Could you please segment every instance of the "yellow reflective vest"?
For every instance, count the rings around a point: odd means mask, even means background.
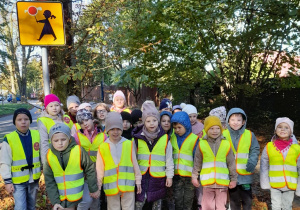
[[[81,125],[80,127],[79,123],[75,123],[74,125],[77,132],[81,129]]]
[[[30,177],[30,173],[27,162],[26,157],[19,135],[16,131],[6,135],[4,138],[7,138],[7,140],[11,148],[12,154],[12,164],[11,168],[12,178],[12,182],[15,184],[20,184],[29,181]],[[39,179],[39,178],[41,174],[41,170],[39,146],[40,139],[39,132],[36,130],[30,130],[32,141],[32,147],[33,155],[32,153],[33,160],[31,170],[32,168],[33,178],[35,180]]]
[[[150,175],[153,177],[159,178],[167,176],[166,175],[166,150],[168,142],[168,135],[166,134],[159,138],[159,139],[155,145],[152,150],[152,152],[150,152],[147,144],[144,140],[138,139],[137,159],[141,173],[143,176],[149,170]]]
[[[297,186],[298,173],[297,170],[297,160],[300,154],[300,146],[297,144],[292,144],[289,149],[286,158],[284,159],[283,155],[280,151],[276,149],[273,142],[269,142],[266,147],[266,149],[269,159],[269,172],[270,184],[272,188],[282,188],[286,186],[290,189],[292,190],[296,190]]]
[[[231,139],[230,133],[228,129],[227,129],[223,131],[223,136],[226,137],[227,140],[229,140],[232,149],[236,159],[236,170],[238,174],[243,175],[250,175],[254,173],[249,172],[246,170],[246,166],[248,161],[249,156],[249,152],[251,145],[252,138],[252,134],[250,130],[245,129],[244,133],[240,137],[237,150],[235,150],[234,146]]]
[[[125,112],[131,113],[131,110],[128,108],[127,108],[122,111]],[[113,107],[109,110],[112,112],[117,112]]]
[[[93,162],[96,162],[98,149],[101,143],[102,144],[104,141],[105,137],[103,132],[97,134],[92,143],[90,141],[86,136],[79,131],[78,130],[77,134],[79,142],[79,145],[83,147],[88,153],[88,154]]]
[[[203,157],[203,161],[202,168],[200,173],[200,177],[201,183],[204,186],[211,185],[215,183],[219,185],[228,186],[230,182],[229,175],[229,170],[227,166],[226,159],[227,155],[230,150],[230,144],[228,140],[221,140],[221,143],[217,152],[216,157],[214,154],[210,146],[207,141],[208,140],[200,139],[199,146],[199,148],[201,152]]]
[[[51,128],[55,123],[54,120],[48,117],[41,117],[37,119],[37,123],[38,121],[42,121],[42,122],[47,129],[47,131],[48,135]],[[64,122],[70,129],[71,130],[73,126],[73,122],[72,121],[68,115],[64,115],[63,118]]]
[[[84,181],[84,175],[83,170],[81,167],[81,150],[79,145],[75,145],[71,150],[68,163],[64,171],[60,164],[56,155],[49,149],[47,155],[47,160],[49,165],[53,172],[54,176],[58,189],[61,201],[68,200],[69,202],[73,202],[81,199],[83,195]]]
[[[175,172],[174,170],[175,175],[178,175],[187,177],[191,177],[192,173],[193,165],[193,151],[196,144],[198,140],[198,136],[192,133],[190,133],[183,142],[179,150],[176,135],[172,135],[171,139],[171,143],[173,148],[173,157]]]
[[[127,140],[122,143],[122,151],[121,158],[119,164],[115,164],[113,158],[111,154],[110,147],[109,143],[105,142],[101,144],[99,148],[99,152],[103,160],[104,164],[104,176],[103,187],[104,191],[107,196],[112,196],[117,194],[121,191],[122,192],[134,192],[135,186],[135,178],[132,160],[132,141]]]

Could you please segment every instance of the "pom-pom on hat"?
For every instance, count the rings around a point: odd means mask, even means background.
[[[85,120],[93,119],[92,113],[85,109],[82,109],[78,110],[78,111],[76,115],[76,119],[79,124],[83,123],[84,119]]]
[[[209,127],[215,126],[219,126],[222,133],[222,129],[223,130],[221,122],[219,118],[215,116],[210,116],[206,118],[204,122],[204,129],[206,133],[207,133],[207,131],[211,128]]]
[[[113,98],[113,103],[114,101],[117,96],[121,96],[124,100],[126,103],[126,99],[124,93],[120,90],[118,90],[114,93]]]
[[[106,117],[105,122],[105,127],[107,133],[110,129],[117,128],[123,131],[123,120],[121,114],[117,112],[109,112]]]
[[[280,123],[287,123],[289,126],[291,130],[291,134],[293,134],[294,122],[288,118],[287,117],[283,117],[281,118],[277,118],[276,120],[275,127],[275,131],[277,127]]]
[[[68,96],[67,101],[67,107],[69,110],[69,106],[73,103],[75,103],[79,106],[80,105],[80,101],[78,97],[75,95],[70,95],[72,96]]]
[[[13,123],[15,126],[15,122],[17,115],[22,114],[23,114],[27,115],[30,121],[30,125],[32,122],[32,117],[30,111],[24,108],[20,108],[14,111],[13,119]]]
[[[144,102],[142,106],[143,110],[141,111],[143,112],[142,115],[142,120],[144,124],[146,119],[146,118],[151,116],[156,118],[158,121],[159,123],[160,121],[160,115],[158,111],[154,105],[152,104],[154,103]]]
[[[181,103],[180,106],[182,107],[182,111],[186,112],[188,115],[193,114],[198,114],[196,107],[190,104]]]
[[[164,98],[160,103],[159,110],[161,110],[165,108],[169,108],[172,109],[172,103],[170,99]]]
[[[51,102],[56,102],[60,104],[61,104],[60,99],[54,94],[49,94],[45,96],[44,101],[44,105],[45,109]]]
[[[71,131],[69,127],[64,123],[57,123],[51,127],[49,132],[49,136],[50,140],[52,140],[53,135],[57,133],[64,133],[68,138],[69,140],[71,137]]]

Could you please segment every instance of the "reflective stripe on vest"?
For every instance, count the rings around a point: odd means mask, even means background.
[[[249,156],[249,152],[251,145],[252,138],[252,134],[250,130],[245,129],[244,133],[240,137],[237,150],[235,150],[234,146],[231,139],[230,133],[228,129],[227,129],[223,131],[223,136],[230,142],[232,150],[235,155],[236,163],[236,170],[238,174],[243,175],[249,175],[254,174],[246,170],[246,165],[248,161]]]
[[[151,154],[150,152],[147,144],[144,140],[138,139],[138,143],[137,156],[138,162],[140,169],[142,175],[144,175],[147,171],[149,168],[149,172],[152,177],[165,177],[166,175],[165,168],[166,170],[166,149],[168,141],[168,135],[166,134],[159,139],[153,148]]]
[[[80,127],[79,123],[75,123],[74,125],[77,132],[81,129],[81,125]]]
[[[28,167],[28,165],[22,143],[19,137],[19,134],[15,131],[7,135],[3,138],[7,138],[8,143],[11,148],[12,154],[12,164],[11,169],[12,177],[12,181],[14,184],[18,184],[23,183],[29,181],[30,177],[30,173],[29,169],[24,169],[24,167]],[[38,131],[36,130],[30,130],[30,132],[32,140],[32,149],[33,155],[32,153],[33,161],[32,163],[33,167],[31,168],[33,175],[33,179],[36,180],[40,178],[41,172],[40,155],[39,148],[40,136]],[[37,147],[37,150],[34,148]]]
[[[115,164],[110,150],[110,145],[105,142],[101,144],[99,148],[99,152],[103,160],[104,164],[104,177],[103,186],[105,194],[108,196],[116,195],[120,192],[134,192],[135,186],[135,177],[133,168],[132,157],[132,141],[127,140],[122,143],[122,151],[121,158],[119,164]]]
[[[91,144],[90,140],[87,137],[79,131],[77,133],[80,146],[81,146],[87,151],[89,155],[91,160],[94,162],[96,162],[97,156],[97,152],[100,145],[101,144],[104,142],[104,133],[98,133]]]
[[[225,140],[221,140],[221,143],[217,152],[216,157],[214,154],[210,146],[206,140],[201,139],[199,143],[199,148],[202,154],[203,158],[203,163],[200,175],[201,184],[204,186],[211,185],[215,183],[219,185],[228,186],[230,181],[229,178],[229,172],[226,161],[226,158],[230,149],[230,145],[229,141]]]
[[[192,173],[193,165],[193,151],[198,139],[198,136],[192,133],[190,133],[183,142],[180,149],[179,149],[176,135],[172,135],[171,139],[171,143],[173,148],[173,156],[174,166],[175,172],[174,170],[175,175],[185,176],[187,177],[191,177]]]
[[[297,186],[298,173],[297,170],[297,160],[300,154],[300,146],[297,144],[292,144],[289,149],[286,157],[284,160],[282,152],[278,150],[277,150],[273,142],[269,142],[266,147],[266,149],[269,159],[269,172],[270,184],[272,188],[282,188],[286,186],[286,184],[288,188],[292,190],[296,190]]]
[[[125,109],[121,111],[124,112],[129,112],[127,113],[131,114],[131,110],[128,108]],[[111,107],[110,111],[113,112],[119,112],[115,110],[114,107]]]
[[[49,134],[49,132],[52,126],[56,124],[55,123],[53,119],[46,117],[41,117],[37,119],[37,123],[40,119],[41,122],[42,120],[42,122],[47,129],[47,133]],[[63,118],[68,118],[69,122],[66,122],[64,119],[64,123],[71,129],[69,130],[72,130],[73,124],[73,123],[69,116],[68,115],[64,115]]]
[[[64,171],[60,164],[56,155],[49,149],[47,155],[47,161],[53,172],[54,176],[59,192],[61,201],[66,200],[73,202],[78,200],[82,198],[83,194],[84,180],[84,176],[83,171],[81,167],[81,150],[79,145],[75,145],[71,150],[68,163]]]

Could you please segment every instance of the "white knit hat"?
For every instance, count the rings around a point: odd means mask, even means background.
[[[226,108],[224,106],[220,106],[220,107],[215,108],[210,111],[209,114],[211,116],[216,116],[220,119],[222,123],[225,123],[226,121]]]
[[[93,108],[92,107],[90,103],[83,103],[79,105],[78,110],[84,109],[89,106],[89,107]]]
[[[126,103],[126,98],[124,94],[121,90],[118,90],[114,93],[113,98],[113,103],[114,101],[117,96],[121,96],[124,100]]]
[[[182,111],[186,112],[188,115],[193,114],[198,114],[196,107],[190,104],[181,103],[180,106],[182,107]]]
[[[281,118],[277,118],[276,120],[275,127],[275,131],[277,127],[280,123],[287,123],[289,126],[291,130],[291,134],[293,134],[294,122],[288,118],[287,117],[283,117]]]

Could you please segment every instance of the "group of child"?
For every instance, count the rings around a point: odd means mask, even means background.
[[[100,209],[100,197],[101,191],[106,194],[107,208],[113,210],[121,209],[142,210],[146,203],[151,204],[153,210],[163,209],[165,199],[168,209],[192,209],[195,196],[199,209],[207,210],[214,209],[226,209],[230,203],[230,209],[252,209],[252,190],[253,174],[258,161],[260,147],[254,133],[246,128],[247,116],[241,108],[232,108],[226,116],[226,107],[219,107],[211,110],[203,125],[197,118],[198,114],[196,107],[190,104],[173,105],[169,99],[162,99],[158,111],[153,101],[144,101],[141,110],[131,110],[126,107],[126,99],[122,91],[117,91],[114,95],[112,107],[100,102],[93,110],[89,103],[80,103],[78,96],[68,96],[67,101],[68,114],[63,113],[61,101],[55,94],[46,95],[44,99],[44,109],[37,120],[38,130],[28,129],[33,120],[29,110],[21,108],[14,111],[13,123],[16,127],[15,131],[5,136],[0,148],[0,171],[8,193],[13,193],[16,210],[35,209],[37,191],[42,167],[45,180],[47,194],[54,210],[61,209]],[[298,188],[300,163],[299,161],[300,147],[293,133],[294,124],[288,117],[276,119],[274,136],[264,149],[261,157],[260,182],[262,189],[270,189],[272,209],[291,209],[295,191],[299,197],[300,192]]]

